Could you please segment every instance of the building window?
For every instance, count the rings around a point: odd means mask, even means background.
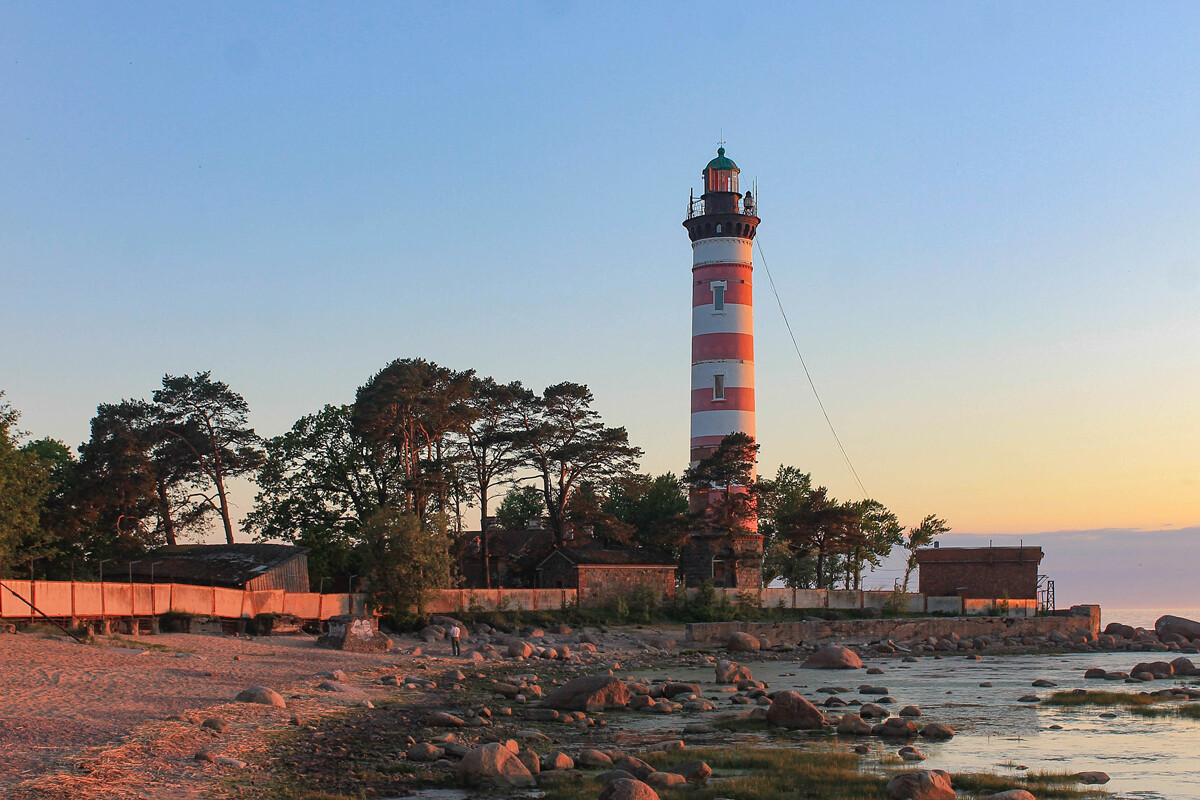
[[[713,401],[721,401],[725,400],[725,375],[717,373],[713,377]]]
[[[725,293],[727,286],[727,282],[723,281],[712,281],[710,286],[713,296],[713,309],[714,313],[723,313],[725,310]]]

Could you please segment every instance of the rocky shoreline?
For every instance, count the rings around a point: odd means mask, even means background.
[[[943,742],[954,736],[954,719],[927,720],[919,707],[889,696],[884,678],[868,682],[834,680],[805,695],[755,680],[756,665],[785,661],[838,676],[883,675],[889,665],[921,660],[1061,652],[1196,652],[1196,641],[1173,631],[1120,630],[1111,626],[1096,637],[934,638],[832,643],[774,644],[740,632],[719,645],[681,644],[676,633],[643,628],[573,630],[567,626],[508,628],[459,624],[467,633],[461,658],[451,658],[445,633],[455,621],[444,617],[414,636],[396,637],[386,665],[350,672],[325,671],[292,685],[244,693],[238,702],[153,723],[136,734],[198,743],[172,767],[207,787],[203,796],[267,800],[310,797],[407,796],[428,787],[472,787],[472,793],[501,793],[515,786],[535,786],[550,798],[643,798],[689,789],[698,797],[741,796],[734,790],[751,770],[735,759],[751,754],[819,758],[895,797],[941,797],[938,771],[911,768],[923,759],[924,742]],[[1155,678],[1188,674],[1190,662],[1180,654],[1174,661],[1142,660],[1128,671],[1131,683]],[[124,794],[55,792],[54,779],[32,782],[19,797],[155,797],[153,792],[139,794],[133,781]],[[1018,777],[1001,786],[977,776],[956,775],[945,778],[971,798],[995,795],[976,787],[1030,792]],[[1105,778],[1098,771],[1060,776],[1044,797],[1072,797]],[[867,762],[838,761],[867,755],[863,740],[887,743],[893,753],[880,761],[878,744]],[[674,680],[673,672],[709,670],[710,680]],[[150,766],[131,761],[128,772]],[[70,785],[68,769],[58,785]]]

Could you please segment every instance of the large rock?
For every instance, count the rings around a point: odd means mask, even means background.
[[[652,787],[636,779],[619,778],[608,783],[600,793],[598,800],[660,800],[659,796]]]
[[[579,766],[585,768],[594,769],[611,767],[613,763],[611,758],[606,754],[598,750],[588,748],[581,750],[574,762]]]
[[[951,786],[950,774],[942,770],[921,770],[898,774],[889,781],[886,788],[889,796],[895,800],[956,800],[956,794]]]
[[[870,735],[872,732],[872,725],[864,720],[858,714],[848,713],[842,717],[837,726],[836,730],[838,734],[845,735]]]
[[[838,645],[826,645],[811,656],[802,664],[802,668],[815,669],[858,669],[862,667],[862,662],[858,655],[848,648]]]
[[[1103,632],[1107,635],[1116,636],[1128,639],[1133,639],[1136,634],[1135,628],[1131,626],[1114,622],[1108,624]]]
[[[914,722],[900,717],[893,717],[872,727],[872,735],[885,738],[905,739],[913,737],[917,734],[917,727]]]
[[[610,675],[592,675],[573,679],[551,691],[544,699],[545,705],[562,710],[581,711],[588,712],[623,708],[628,704],[631,694],[627,686],[619,679]]]
[[[1200,675],[1200,672],[1191,660],[1185,657],[1180,657],[1171,661],[1170,664],[1173,669],[1173,674],[1177,676],[1193,676]]]
[[[235,701],[267,705],[282,708],[286,708],[286,702],[282,696],[277,692],[267,687],[259,686],[256,686],[245,689],[235,697]]]
[[[716,674],[716,682],[719,684],[735,684],[741,681],[748,681],[753,679],[751,671],[748,667],[743,666],[726,659],[721,659],[717,661],[715,668]]]
[[[460,781],[471,786],[492,784],[502,787],[535,786],[536,781],[531,772],[509,748],[497,741],[472,750],[466,754],[458,766],[457,774]]]
[[[1105,772],[1099,771],[1087,771],[1074,774],[1074,777],[1078,782],[1089,785],[1100,785],[1108,782],[1110,778]]]
[[[932,740],[945,740],[955,737],[955,731],[950,727],[940,723],[930,723],[922,730],[921,735],[926,738]]]
[[[789,729],[819,729],[824,726],[825,718],[821,711],[796,691],[783,691],[776,693],[766,714],[768,724]]]
[[[982,797],[981,800],[1038,800],[1035,796],[1029,792],[1023,789],[1012,789]]]
[[[1200,639],[1200,622],[1181,617],[1166,615],[1157,620],[1155,624],[1155,631],[1160,637],[1165,634],[1176,634],[1190,640]]]
[[[707,763],[701,760],[695,760],[676,765],[669,768],[670,772],[680,775],[689,783],[700,785],[704,785],[712,774],[712,769]]]
[[[319,637],[316,643],[318,647],[356,652],[388,652],[392,646],[391,639],[378,631],[378,618],[371,616],[349,615],[340,615],[329,618],[327,633]]]
[[[727,649],[734,652],[751,652],[761,650],[761,643],[759,639],[748,633],[744,632],[736,632],[731,634],[727,642]]]

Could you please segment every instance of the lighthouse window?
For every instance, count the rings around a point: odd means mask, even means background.
[[[725,300],[726,282],[722,281],[712,281],[710,285],[713,295],[713,309],[714,313],[725,312]]]
[[[719,235],[722,231],[722,225],[718,223],[716,226],[715,232]]]
[[[724,374],[714,374],[713,379],[713,401],[721,401],[725,400],[725,378]]]

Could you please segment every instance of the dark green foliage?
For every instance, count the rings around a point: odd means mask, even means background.
[[[156,391],[153,397],[162,430],[190,456],[190,465],[204,478],[216,495],[202,495],[202,502],[211,507],[220,517],[228,544],[234,544],[234,537],[226,484],[228,479],[253,472],[264,461],[259,438],[248,424],[249,406],[243,398],[223,382],[212,380],[210,372],[206,371],[190,376],[164,376],[161,389]]]
[[[362,561],[369,567],[368,578],[375,607],[396,617],[406,617],[413,608],[421,615],[430,590],[450,585],[453,573],[448,538],[444,530],[435,530],[411,513],[384,506],[374,512],[365,522],[361,531]]]
[[[300,418],[288,432],[265,442],[266,458],[258,473],[259,490],[254,509],[243,523],[260,541],[283,540],[310,548],[308,559],[310,573],[316,581],[362,572],[355,550],[361,543],[361,526],[377,508],[402,503],[402,472],[398,457],[391,448],[383,448],[361,437],[352,424],[352,407],[326,405],[320,412]]]
[[[544,503],[558,544],[564,543],[567,531],[567,504],[583,482],[602,483],[633,472],[642,453],[640,449],[629,444],[626,429],[604,426],[597,412],[590,407],[594,397],[586,386],[573,383],[561,383],[546,388],[540,396],[522,405],[524,465],[534,471],[540,479]]]
[[[503,498],[497,510],[496,517],[501,527],[507,530],[524,530],[531,521],[540,517],[544,510],[544,504],[541,490],[531,486],[524,486],[511,488]]]
[[[41,517],[44,501],[52,490],[51,474],[53,467],[40,459],[36,450],[18,445],[21,434],[16,427],[20,413],[4,400],[0,391],[0,575],[17,575],[20,561],[28,562],[27,548],[31,546],[40,550],[48,545],[41,535]]]

